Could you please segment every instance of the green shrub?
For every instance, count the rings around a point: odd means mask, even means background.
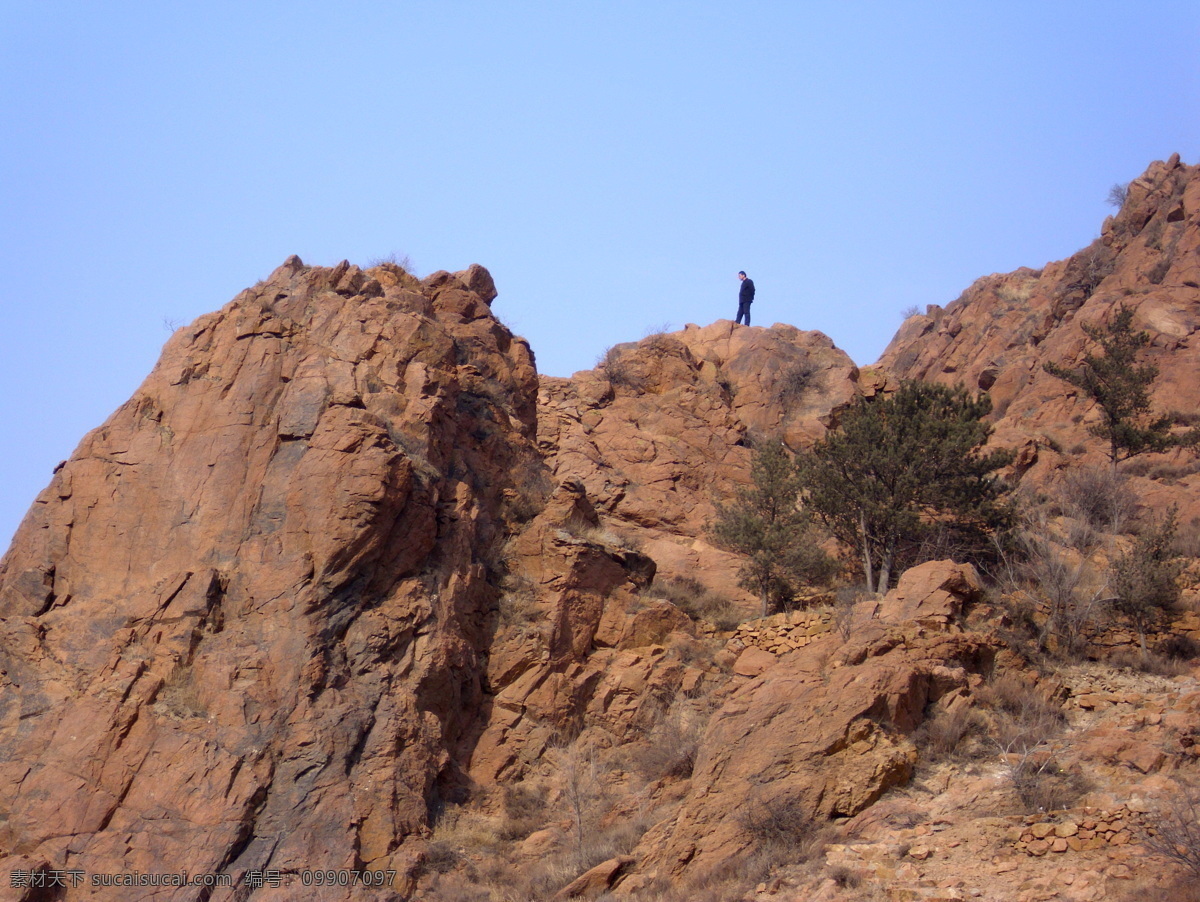
[[[868,591],[887,591],[893,574],[953,548],[961,559],[980,560],[991,556],[993,536],[1009,528],[1014,515],[1004,496],[1007,487],[992,475],[1012,459],[1011,451],[982,451],[992,429],[985,421],[992,408],[987,396],[972,397],[965,389],[908,381],[893,394],[858,398],[841,412],[839,425],[800,457],[799,474],[806,504],[861,563]]]
[[[762,616],[791,606],[802,585],[817,584],[832,577],[837,567],[820,547],[815,537],[809,514],[799,504],[801,480],[796,466],[782,442],[766,442],[755,454],[751,469],[751,486],[738,490],[734,505],[717,504],[717,516],[709,532],[718,546],[746,555],[746,560],[740,572],[740,585],[760,597]]]

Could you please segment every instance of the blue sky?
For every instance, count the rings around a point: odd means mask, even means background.
[[[1108,189],[1175,151],[1192,164],[1200,159],[1200,7],[1191,2],[856,3],[852,2],[302,2],[0,2],[0,466],[0,548],[58,462],[133,391],[153,365],[170,327],[215,309],[294,253],[315,265],[407,254],[420,274],[482,262],[497,279],[497,315],[532,342],[542,372],[560,376],[591,366],[606,347],[661,326],[733,318],[739,268],[756,281],[755,324],[782,322],[825,332],[861,365],[877,359],[909,306],[950,302],[978,276],[1065,257],[1099,234]]]

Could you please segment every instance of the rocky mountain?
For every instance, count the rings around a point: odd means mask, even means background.
[[[1196,678],[1116,675],[1098,665],[1039,667],[1010,605],[969,566],[935,561],[910,570],[888,596],[756,618],[757,602],[737,587],[738,558],[705,540],[714,505],[747,481],[753,441],[777,435],[798,448],[820,437],[854,396],[891,390],[902,377],[966,383],[993,396],[997,443],[1020,451],[1012,475],[1040,487],[1103,460],[1090,404],[1041,365],[1077,362],[1085,350],[1084,323],[1103,323],[1122,302],[1133,307],[1161,373],[1155,402],[1192,424],[1197,358],[1191,343],[1200,315],[1200,170],[1171,159],[1137,179],[1098,242],[1063,263],[980,280],[953,304],[908,319],[877,366],[860,371],[826,336],[781,324],[752,328],[721,322],[611,347],[596,368],[565,379],[538,377],[532,351],[491,314],[497,288],[482,266],[418,279],[397,266],[313,268],[292,257],[263,282],[172,336],[147,382],[53,474],[0,566],[0,895],[17,899],[356,899],[743,898],[761,892],[778,899],[1120,898],[1161,799],[1196,776]],[[1177,451],[1129,464],[1142,507],[1200,513],[1193,459]],[[1071,810],[1054,814],[1014,776],[1030,761]],[[180,875],[199,878],[189,885],[112,885],[102,875]],[[1198,616],[1178,627],[1200,638]]]
[[[1043,363],[1075,366],[1093,345],[1081,327],[1104,325],[1122,304],[1134,310],[1134,329],[1147,331],[1153,340],[1143,360],[1160,369],[1152,398],[1157,411],[1176,411],[1180,427],[1194,425],[1200,401],[1200,167],[1182,164],[1177,155],[1155,164],[1130,184],[1119,212],[1105,221],[1100,238],[1070,258],[1044,267],[982,277],[945,309],[934,304],[905,322],[876,366],[898,377],[965,385],[990,394],[996,414],[994,444],[1020,449],[1019,465],[1034,483],[1044,484],[1071,462],[1092,466],[1103,459],[1105,448],[1087,429],[1100,420],[1095,405],[1071,386],[1044,371]],[[1133,474],[1148,506],[1159,509],[1180,503],[1186,522],[1200,516],[1200,477],[1189,453],[1178,452],[1145,458]],[[1158,479],[1146,478],[1151,469]]]
[[[0,846],[14,871],[153,872],[164,862],[193,874],[389,870],[412,882],[421,837],[438,811],[482,786],[519,778],[552,742],[595,721],[619,735],[633,728],[638,709],[663,693],[703,684],[707,672],[661,653],[664,636],[693,634],[692,621],[667,600],[641,600],[656,564],[602,527],[594,502],[614,520],[696,539],[713,489],[744,477],[747,432],[785,422],[779,367],[803,366],[804,378],[831,382],[786,418],[788,429],[811,432],[853,385],[854,366],[823,337],[781,326],[738,340],[720,326],[621,350],[637,374],[625,383],[598,374],[544,382],[541,435],[534,355],[490,314],[495,287],[482,267],[416,280],[395,266],[311,268],[292,257],[264,282],[173,336],[154,371],[133,398],[88,437],[38,498],[0,568],[3,695]],[[255,896],[289,898],[290,889],[266,885]]]
[[[34,866],[83,869],[90,873],[237,870],[383,866],[403,837],[425,826],[429,810],[463,778],[461,747],[475,737],[485,692],[487,615],[497,596],[486,563],[505,536],[520,480],[537,480],[543,466],[536,450],[536,373],[529,349],[497,325],[487,306],[495,291],[484,269],[433,276],[420,284],[395,268],[312,270],[293,257],[260,285],[174,335],[154,371],[129,402],[87,437],[34,504],[0,569],[3,695],[0,847]]]

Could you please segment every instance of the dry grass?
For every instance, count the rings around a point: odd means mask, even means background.
[[[1061,708],[1044,697],[1031,682],[1015,674],[1004,674],[980,689],[977,697],[990,713],[989,738],[994,747],[1011,761],[1009,778],[1015,793],[1025,811],[1032,812],[1057,810],[1071,806],[1088,788],[1080,774],[1062,769],[1050,751],[1049,745],[1065,728],[1066,720]]]
[[[1030,813],[1056,811],[1071,807],[1088,791],[1088,785],[1079,773],[1063,770],[1054,759],[1049,757],[1039,762],[1032,759],[1022,760],[1009,775],[1013,786],[1025,810]]]
[[[862,882],[862,875],[859,873],[845,866],[836,866],[830,870],[829,874],[830,878],[834,881],[835,885],[842,889],[853,889],[859,887]]]
[[[636,363],[636,349],[630,346],[611,346],[601,356],[598,365],[613,388],[621,387],[636,392],[644,391],[647,382]]]
[[[820,367],[813,361],[806,357],[794,362],[781,373],[774,387],[777,402],[786,407],[796,404],[807,394],[820,388]]]
[[[1152,818],[1153,831],[1146,838],[1146,844],[1150,849],[1177,865],[1189,874],[1193,886],[1200,886],[1200,789],[1192,788],[1168,798]]]
[[[384,256],[372,258],[367,261],[366,268],[370,269],[382,266],[387,266],[394,267],[410,275],[416,276],[416,270],[412,260],[407,254],[398,255],[397,253],[391,253]]]
[[[502,819],[473,806],[450,806],[441,813],[435,822],[430,845],[442,847],[442,856],[453,854],[464,856],[470,853],[494,854],[504,852],[508,845],[502,834]]]
[[[696,580],[685,577],[673,577],[669,579],[656,581],[648,590],[649,595],[669,601],[694,620],[708,622],[719,631],[731,631],[750,617],[743,612],[727,597],[708,589]]]
[[[971,738],[981,739],[987,735],[988,722],[985,716],[973,707],[960,704],[948,710],[942,710],[922,723],[912,736],[913,741],[921,752],[923,761],[930,764],[971,755],[967,740]]]
[[[797,799],[784,795],[773,795],[765,792],[757,798],[748,800],[740,812],[739,818],[741,825],[754,839],[757,846],[767,849],[785,849],[792,861],[806,861],[823,852],[830,839],[827,825],[818,821]]]
[[[703,701],[684,698],[678,698],[670,704],[659,702],[646,707],[642,725],[647,740],[628,746],[625,751],[625,757],[630,767],[650,782],[668,778],[683,779],[691,776],[702,736],[712,711],[711,707]]]
[[[583,738],[546,752],[547,773],[505,786],[495,814],[475,805],[455,806],[443,812],[434,827],[421,869],[421,898],[461,900],[465,902],[520,902],[549,899],[582,873],[601,862],[632,852],[650,823],[622,791],[611,764],[612,754]],[[536,831],[548,830],[544,854],[532,860],[522,858],[519,844]]]
[[[1108,661],[1114,667],[1142,673],[1166,677],[1182,676],[1191,672],[1186,658],[1172,657],[1151,651],[1144,653],[1131,647],[1116,651]]]
[[[1034,285],[1036,284],[1036,280],[1030,280],[1020,285],[1001,285],[996,291],[997,298],[1003,302],[1009,304],[1020,304],[1026,301],[1031,297]]]
[[[1057,499],[1064,513],[1085,522],[1095,531],[1114,534],[1122,532],[1135,513],[1137,506],[1137,497],[1124,474],[1110,467],[1105,466],[1073,469],[1067,473],[1057,485]]]
[[[1172,484],[1200,472],[1200,459],[1187,459],[1177,462],[1165,461],[1143,458],[1130,461],[1123,466],[1123,472],[1128,475],[1139,476]],[[1177,414],[1177,420],[1183,425],[1195,427],[1194,414]]]
[[[670,634],[667,638],[667,651],[670,656],[685,665],[698,667],[707,670],[715,668],[715,656],[718,648],[713,641],[696,638],[677,631]]]
[[[529,780],[516,783],[505,784],[502,789],[503,794],[502,803],[504,818],[498,829],[498,835],[505,840],[516,841],[523,840],[545,824],[547,793],[545,786]]]
[[[1060,707],[1049,701],[1041,694],[1031,680],[1015,673],[1004,673],[981,687],[976,694],[980,703],[992,712],[992,732],[1002,752],[1024,751],[1042,745],[1050,738],[1060,732],[1065,725],[1065,717]]]
[[[194,675],[191,668],[177,667],[165,682],[156,699],[157,705],[171,716],[178,719],[199,718],[207,718],[207,711],[202,701],[194,682]]]
[[[526,578],[506,574],[502,582],[503,593],[498,602],[499,623],[502,627],[522,632],[532,631],[541,618],[542,614],[533,583]]]
[[[628,543],[623,537],[604,527],[586,527],[578,530],[578,537],[595,544],[617,548],[625,548],[630,547]]]

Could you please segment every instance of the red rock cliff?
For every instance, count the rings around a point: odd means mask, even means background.
[[[0,846],[11,867],[80,868],[89,873],[391,867],[404,838],[423,827],[429,810],[457,789],[483,706],[488,620],[498,593],[488,578],[489,559],[515,523],[514,503],[544,476],[535,444],[537,376],[530,351],[491,316],[492,280],[482,268],[416,280],[395,267],[315,269],[292,257],[266,281],[173,336],[156,368],[130,401],[87,437],[32,507],[0,569],[0,812]],[[102,898],[85,887],[67,898]]]

